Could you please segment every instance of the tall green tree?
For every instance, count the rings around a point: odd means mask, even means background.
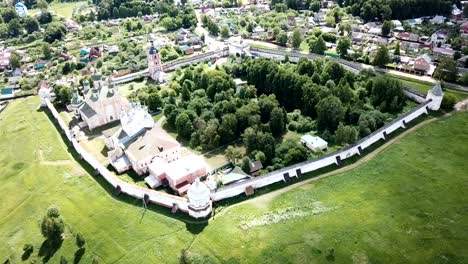
[[[285,132],[286,126],[285,114],[283,110],[279,107],[275,107],[272,111],[271,113],[269,125],[273,135],[277,137],[281,135]]]
[[[338,41],[337,48],[337,52],[343,57],[347,57],[348,53],[348,50],[351,46],[351,42],[349,38],[350,37],[343,37]]]
[[[301,34],[300,30],[296,28],[293,32],[292,37],[292,46],[296,49],[298,49],[300,46],[303,40],[302,34]]]
[[[52,52],[49,44],[45,43],[42,44],[42,49],[43,57],[48,60],[49,59],[51,58],[52,54]]]
[[[230,34],[230,31],[228,26],[227,25],[223,25],[221,28],[221,32],[220,33],[223,38],[228,38]]]
[[[340,123],[336,131],[336,143],[341,145],[354,143],[357,139],[358,133],[356,129],[354,127],[350,126],[346,126],[341,123]]]
[[[181,112],[177,117],[175,123],[178,135],[185,139],[189,139],[190,135],[193,133],[194,129],[192,122],[186,112]]]
[[[47,238],[48,241],[52,243],[57,241],[62,240],[62,235],[64,231],[64,224],[63,220],[60,216],[59,210],[55,207],[50,207],[52,208],[49,208],[46,215],[43,219],[41,225],[41,232],[44,237]]]
[[[456,61],[453,58],[445,57],[440,62],[435,72],[434,76],[436,79],[443,80],[449,82],[454,82],[457,80],[458,74],[458,70]]]
[[[321,54],[322,56],[327,49],[326,44],[321,35],[318,38],[309,42],[309,51],[312,53]]]
[[[10,68],[13,70],[17,68],[20,68],[21,64],[21,59],[18,53],[16,52],[12,52],[10,56]]]
[[[288,39],[287,34],[283,31],[281,32],[277,35],[276,40],[281,46],[286,46]]]
[[[382,34],[383,36],[387,36],[389,35],[392,28],[392,22],[387,20],[383,22],[382,29]]]
[[[345,108],[337,97],[331,95],[319,101],[316,107],[317,115],[317,124],[318,128],[322,131],[327,130],[333,133],[339,124],[339,123],[343,121],[345,113]]]
[[[24,19],[24,27],[26,30],[28,34],[30,34],[34,32],[39,30],[39,24],[38,20],[34,17],[30,16],[26,16]]]
[[[394,55],[396,56],[400,56],[400,43],[401,42],[397,41],[395,46]]]
[[[390,62],[389,53],[388,55],[388,50],[384,45],[380,45],[377,52],[375,58],[374,56],[373,64],[377,66],[382,67],[386,65],[386,64]]]

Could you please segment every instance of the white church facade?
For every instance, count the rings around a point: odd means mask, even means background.
[[[86,124],[89,130],[102,126],[120,119],[120,113],[122,109],[128,109],[128,101],[124,97],[120,96],[119,92],[109,80],[102,79],[101,75],[93,75],[93,88],[90,87],[90,84],[86,79],[83,83],[83,98],[78,94],[78,90],[74,88],[71,102],[71,106],[74,112],[76,117],[81,118]]]

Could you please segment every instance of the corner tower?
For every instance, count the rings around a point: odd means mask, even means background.
[[[426,100],[427,100],[431,99],[432,101],[429,106],[428,106],[430,110],[436,111],[439,110],[441,105],[444,94],[442,90],[440,82],[437,82],[432,89],[428,91],[426,98]]]

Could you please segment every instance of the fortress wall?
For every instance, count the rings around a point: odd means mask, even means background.
[[[363,150],[381,140],[385,140],[387,136],[400,128],[405,128],[407,123],[408,123],[420,116],[428,113],[427,108],[431,103],[431,100],[429,100],[419,105],[411,111],[395,119],[392,123],[388,124],[353,144],[338,151],[331,153],[319,158],[302,162],[267,174],[262,176],[256,177],[249,180],[223,187],[211,193],[212,200],[217,201],[239,195],[245,192],[246,188],[251,186],[255,189],[270,185],[277,182],[286,181],[290,178],[300,176],[297,174],[302,174],[313,171],[335,164],[339,165],[342,161],[357,155],[361,155]]]

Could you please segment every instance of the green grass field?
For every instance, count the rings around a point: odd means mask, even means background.
[[[49,4],[49,10],[55,13],[56,14],[68,19],[72,17],[74,8],[81,6],[87,5],[87,1],[79,1],[79,2],[59,3],[56,2]],[[40,11],[37,9],[32,9],[29,11],[31,15],[34,15]]]
[[[467,213],[468,164],[465,157],[468,152],[468,113],[458,113],[425,126],[408,135],[368,162],[353,170],[314,182],[276,196],[261,196],[241,204],[216,208],[216,215],[207,225],[186,223],[188,218],[181,214],[171,215],[169,210],[154,206],[145,211],[140,201],[123,196],[116,196],[100,177],[92,177],[69,154],[67,147],[46,113],[38,110],[39,99],[35,97],[13,101],[0,115],[0,190],[2,194],[0,210],[0,236],[4,242],[0,248],[0,262],[10,258],[11,263],[21,263],[22,248],[25,243],[34,244],[34,251],[25,264],[34,259],[43,262],[38,250],[44,241],[40,233],[40,222],[49,205],[58,205],[67,226],[63,243],[48,263],[58,263],[61,256],[72,262],[78,249],[74,242],[73,233],[81,232],[86,240],[86,250],[79,263],[90,263],[95,256],[103,263],[178,263],[182,249],[188,249],[188,255],[202,263],[457,263],[468,262]]]

